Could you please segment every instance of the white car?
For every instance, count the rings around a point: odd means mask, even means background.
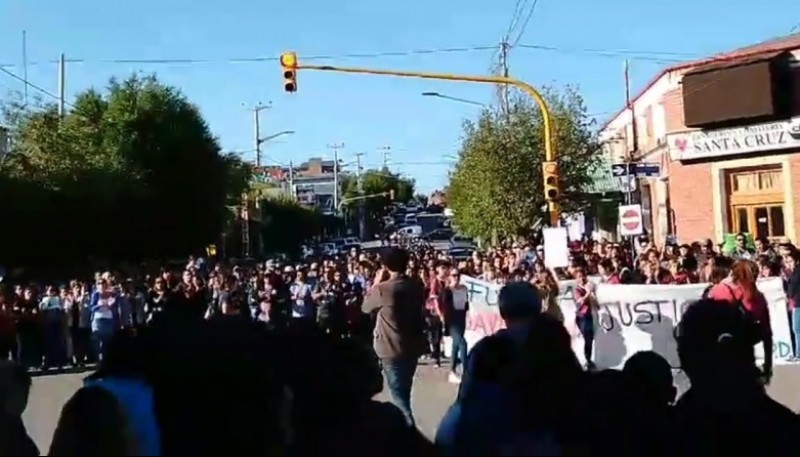
[[[345,237],[344,240],[344,244],[347,245],[361,244],[361,240],[360,240],[356,237]]]
[[[319,251],[326,256],[334,256],[338,254],[338,249],[335,243],[320,243],[318,246]]]

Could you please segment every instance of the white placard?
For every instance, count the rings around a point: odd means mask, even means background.
[[[564,227],[550,227],[542,229],[544,244],[544,263],[547,268],[556,268],[567,267],[569,263],[568,230]]]
[[[591,281],[597,283],[596,292],[600,306],[595,315],[595,342],[593,359],[599,368],[620,368],[627,359],[638,351],[653,350],[665,357],[673,367],[678,367],[674,329],[687,305],[699,299],[708,284],[674,285],[619,285],[599,284],[600,277],[590,277]],[[497,295],[501,286],[462,275],[462,281],[470,290],[470,310],[466,339],[470,348],[483,337],[494,333],[504,327],[497,306]],[[759,280],[758,289],[764,294],[769,306],[773,336],[773,359],[775,364],[790,363],[792,356],[790,330],[786,309],[786,298],[780,277]],[[583,339],[575,325],[575,303],[572,295],[575,284],[574,280],[560,282],[559,305],[565,318],[565,326],[572,337],[573,349],[581,362],[585,362],[583,355]],[[759,345],[756,349],[756,356],[763,359],[763,348]],[[445,345],[447,354],[450,350],[449,342]]]

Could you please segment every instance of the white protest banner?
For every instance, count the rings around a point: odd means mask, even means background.
[[[679,366],[674,330],[687,307],[700,298],[708,284],[676,285],[614,285],[599,284],[595,292],[600,306],[596,316],[594,361],[599,367],[619,367],[634,353],[644,350],[652,350],[664,356],[674,368]],[[792,355],[792,350],[786,306],[786,298],[780,278],[769,278],[758,282],[757,287],[764,295],[769,305],[773,335],[773,359],[776,364],[789,362]],[[763,345],[758,345],[756,349],[757,357],[763,360]]]
[[[470,307],[465,338],[470,349],[475,343],[485,336],[493,334],[505,326],[497,307],[497,297],[502,285],[491,283],[468,276],[462,276],[461,281],[468,289]],[[573,295],[575,284],[574,280],[559,281],[559,292],[558,303],[565,316],[565,324],[572,335],[577,331],[574,324],[575,306]],[[449,338],[445,338],[445,354],[449,355],[450,349]],[[595,283],[599,283],[601,279],[599,276],[591,276],[590,280]]]
[[[673,330],[688,305],[700,298],[708,284],[676,285],[618,285],[598,284],[596,290],[600,306],[595,316],[595,328],[594,361],[601,368],[619,367],[632,355],[641,350],[653,350],[661,354],[675,367],[679,366]],[[469,288],[470,308],[466,338],[470,348],[483,337],[494,333],[504,327],[497,306],[497,295],[502,286],[462,275],[462,282]],[[758,281],[758,287],[769,303],[774,342],[773,347],[773,359],[775,364],[788,363],[792,355],[789,324],[786,312],[786,299],[780,278],[771,278]],[[585,362],[583,355],[583,339],[575,325],[575,303],[571,293],[575,285],[575,280],[559,281],[560,292],[558,302],[565,319],[565,325],[573,339],[573,349],[581,362]],[[757,346],[757,356],[763,357],[763,348]],[[591,282],[600,283],[600,277],[590,277]],[[449,340],[445,346],[445,352],[450,353]]]

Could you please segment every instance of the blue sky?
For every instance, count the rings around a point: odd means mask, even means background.
[[[265,146],[266,162],[298,162],[312,156],[332,157],[326,144],[343,142],[342,158],[349,162],[355,153],[363,153],[367,167],[381,164],[379,148],[390,145],[393,170],[413,175],[423,191],[444,186],[450,156],[458,151],[462,120],[476,115],[481,107],[422,96],[426,90],[489,104],[493,98],[493,87],[460,83],[438,83],[380,77],[300,72],[298,94],[283,94],[281,73],[277,62],[240,63],[232,60],[275,56],[290,48],[302,56],[340,56],[327,62],[354,66],[486,74],[496,53],[493,49],[421,54],[410,50],[489,47],[499,43],[511,24],[518,0],[403,1],[371,0],[138,0],[133,2],[89,0],[0,0],[0,63],[21,76],[22,30],[28,31],[28,81],[54,93],[58,87],[55,60],[61,52],[78,61],[67,65],[67,90],[69,97],[90,86],[102,86],[111,75],[125,76],[135,71],[157,74],[163,81],[180,87],[200,108],[226,150],[245,151],[252,149],[252,116],[242,105],[272,102],[273,108],[262,117],[263,135],[284,130],[297,131]],[[789,33],[800,19],[788,12],[797,10],[796,0],[772,0],[761,7],[750,1],[696,0],[539,0],[525,29],[523,13],[510,38],[515,43],[549,49],[515,47],[510,54],[511,75],[535,84],[577,84],[600,122],[621,107],[624,96],[622,71],[624,59],[629,57],[634,88],[640,87],[661,68],[676,61],[700,57]],[[209,61],[194,63],[119,63],[124,59],[154,60],[189,59]],[[22,84],[0,73],[0,94],[21,89]],[[535,0],[519,1],[525,14]],[[373,54],[368,57],[345,57],[349,54]]]

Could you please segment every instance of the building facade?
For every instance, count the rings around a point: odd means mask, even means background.
[[[710,239],[720,243],[726,233],[747,232],[756,237],[797,241],[800,229],[800,118],[800,33],[695,62],[690,62],[665,69],[631,102],[631,109],[624,109],[607,123],[601,131],[601,139],[615,162],[659,163],[662,176],[639,181],[638,199],[642,205],[645,228],[658,243],[663,243],[670,234],[682,242]],[[635,130],[638,141],[632,141]]]

